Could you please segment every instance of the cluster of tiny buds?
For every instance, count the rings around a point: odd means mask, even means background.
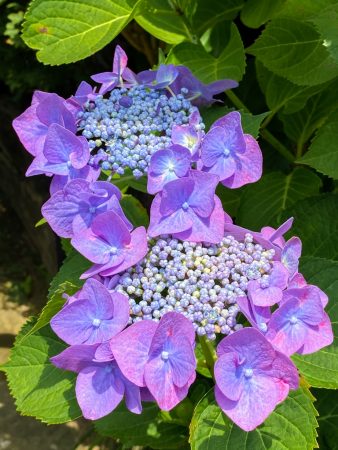
[[[213,245],[179,241],[168,236],[149,240],[150,250],[145,258],[138,264],[120,275],[114,290],[123,293],[129,297],[131,312],[130,323],[148,319],[158,321],[166,312],[173,311],[182,313],[192,322],[196,332],[200,336],[204,335],[211,340],[215,339],[218,332],[227,335],[243,327],[237,320],[239,308],[236,302],[237,297],[246,294],[247,285],[250,280],[260,280],[263,284],[268,283],[274,254],[274,250],[266,250],[260,245],[253,242],[252,234],[246,234],[244,241],[240,242],[231,236],[226,236],[218,245]]]
[[[86,102],[85,111],[81,111],[78,116],[79,122],[79,130],[88,141],[92,155],[89,164],[95,167],[101,166],[103,170],[108,170],[123,176],[126,169],[131,169],[133,175],[137,178],[147,173],[149,162],[152,154],[158,150],[166,147],[171,144],[171,132],[173,125],[183,125],[189,123],[189,116],[197,109],[183,96],[188,92],[184,87],[178,95],[170,96],[163,90],[151,90],[142,86],[134,86],[129,89],[125,88],[116,88],[111,91],[109,98],[104,98],[100,95],[96,97],[95,102]],[[204,124],[200,123],[195,129],[204,129]]]

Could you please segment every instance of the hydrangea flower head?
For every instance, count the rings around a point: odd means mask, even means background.
[[[196,362],[194,352],[194,345],[195,333],[191,323],[180,314],[174,312],[165,314],[158,324],[151,321],[144,321],[133,324],[117,336],[111,342],[111,349],[122,372],[131,382],[141,387],[146,386],[155,399],[161,409],[170,410],[186,396],[189,388],[195,378]]]
[[[281,402],[287,397],[289,390],[298,388],[298,372],[292,361],[274,349],[259,331],[253,328],[247,328],[238,331],[222,340],[217,348],[218,359],[215,365],[215,378],[216,382],[215,391],[216,400],[223,411],[227,415],[239,426],[246,431],[251,431],[263,422],[275,408],[277,404]]]

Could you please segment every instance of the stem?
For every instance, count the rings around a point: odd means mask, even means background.
[[[295,159],[294,155],[278,140],[266,129],[262,129],[260,133],[263,139],[267,142],[283,156],[291,163],[293,163]]]
[[[205,357],[206,362],[207,366],[208,367],[211,374],[213,375],[214,371],[213,372],[215,362],[217,358],[216,357],[214,346],[213,346],[211,341],[205,338],[207,337],[204,336],[199,336],[199,341],[201,345],[202,351]]]
[[[276,150],[283,156],[291,163],[293,163],[295,159],[294,155],[289,151],[287,147],[282,144],[279,140],[266,129],[261,129],[260,133],[263,139],[266,141]],[[243,111],[251,114],[250,110],[246,107],[242,101],[230,90],[224,92],[234,105],[239,109],[243,110]]]

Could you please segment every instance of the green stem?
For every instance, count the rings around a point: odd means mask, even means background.
[[[202,351],[204,355],[206,362],[207,367],[208,367],[211,374],[213,375],[214,371],[213,373],[214,366],[216,359],[217,359],[215,350],[213,345],[211,341],[209,340],[204,336],[199,336],[199,341],[201,345]]]
[[[266,141],[276,150],[283,156],[291,163],[293,163],[295,159],[294,155],[290,152],[286,146],[285,146],[266,129],[262,129],[260,133],[263,139]],[[225,92],[230,101],[239,109],[243,110],[243,111],[251,114],[250,110],[246,107],[244,103],[230,90]]]

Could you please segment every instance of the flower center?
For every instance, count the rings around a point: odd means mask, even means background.
[[[162,351],[161,354],[161,358],[163,361],[167,361],[169,358],[169,353],[166,351]]]
[[[113,245],[110,249],[109,253],[112,255],[116,255],[117,253],[117,248],[114,246]]]
[[[68,161],[67,162],[67,166],[68,168],[72,167],[72,164],[70,160]]]
[[[223,155],[224,157],[228,157],[230,154],[230,150],[226,148],[223,150]]]
[[[293,325],[294,325],[298,322],[298,318],[296,316],[292,316],[290,319],[290,323]]]
[[[101,320],[97,318],[94,318],[92,322],[92,325],[96,328],[98,328],[100,326],[101,322]]]
[[[96,212],[96,207],[91,206],[89,209],[89,211],[92,215],[93,214]]]
[[[246,368],[248,369],[244,369],[244,374],[245,378],[249,379],[251,378],[253,374],[253,370],[250,368]]]
[[[263,332],[265,333],[267,330],[267,324],[265,323],[260,323],[259,325],[259,329]]]
[[[186,211],[189,207],[189,203],[188,202],[184,202],[182,205],[182,209]]]
[[[173,172],[175,167],[173,162],[169,162],[168,165],[168,170],[171,172]]]

